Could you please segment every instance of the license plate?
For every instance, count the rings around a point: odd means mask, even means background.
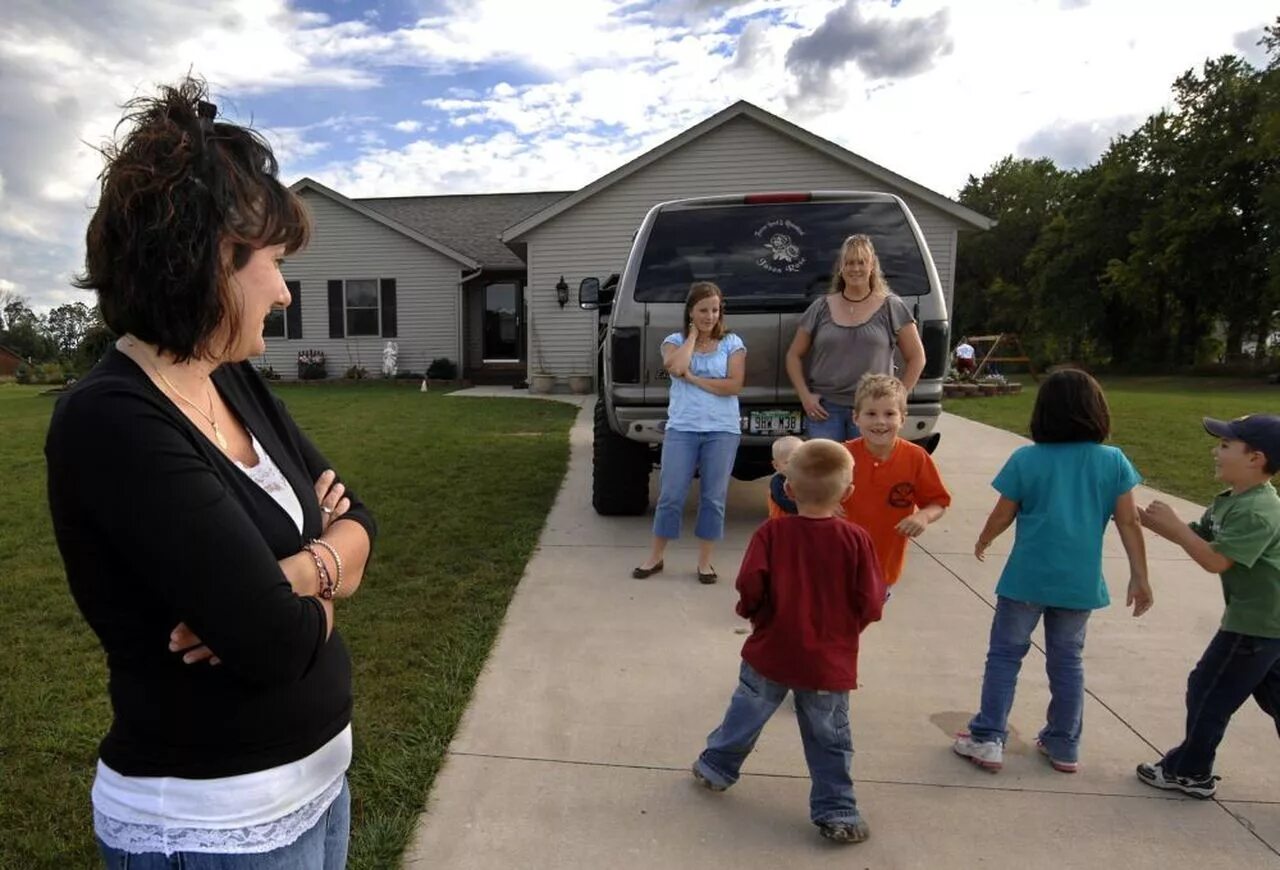
[[[799,411],[768,410],[764,411],[751,411],[749,415],[748,430],[750,434],[773,435],[800,434],[802,427],[802,417]]]

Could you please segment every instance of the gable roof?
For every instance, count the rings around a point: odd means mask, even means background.
[[[0,353],[8,354],[16,359],[20,362],[26,362],[25,358],[21,356],[18,352],[0,343]]]
[[[352,210],[417,242],[473,270],[480,268],[480,262],[448,246],[428,237],[420,232],[382,213],[369,208],[359,202],[349,199],[308,177],[304,177],[290,186],[295,193],[310,190]]]
[[[373,198],[360,198],[355,201],[448,246],[480,263],[484,268],[524,270],[527,264],[498,238],[503,229],[569,195],[570,191],[549,192],[451,195]]]
[[[942,195],[758,107],[745,100],[741,100],[584,187],[504,230],[500,239],[509,244],[515,242],[519,237],[601,191],[637,172],[676,150],[738,117],[747,117],[929,204],[976,229],[988,229],[995,225],[994,221]]]

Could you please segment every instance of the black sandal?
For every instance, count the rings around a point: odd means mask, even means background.
[[[718,576],[713,566],[711,566],[711,571],[704,573],[700,569],[697,571],[697,575],[699,582],[705,585],[715,584],[718,580]]]
[[[654,574],[662,571],[664,566],[662,560],[660,560],[650,568],[637,567],[633,569],[632,576],[637,579],[644,579]]]

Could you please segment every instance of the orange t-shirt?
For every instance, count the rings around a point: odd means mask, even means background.
[[[897,524],[921,508],[933,504],[949,507],[951,499],[928,452],[914,443],[898,439],[888,459],[881,460],[872,455],[861,437],[844,443],[854,459],[854,493],[842,504],[846,519],[865,528],[870,535],[879,560],[886,585],[896,584],[903,568],[908,538],[896,531]]]

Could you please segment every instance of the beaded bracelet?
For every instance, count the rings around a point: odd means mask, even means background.
[[[335,562],[336,570],[336,577],[333,587],[333,592],[335,597],[343,582],[343,563],[341,557],[335,547],[323,540],[317,538],[312,541],[313,544],[319,545],[329,552]]]
[[[322,559],[309,543],[303,545],[303,549],[311,555],[315,564],[318,573],[319,587],[317,594],[321,599],[332,600],[335,590],[332,579]]]

